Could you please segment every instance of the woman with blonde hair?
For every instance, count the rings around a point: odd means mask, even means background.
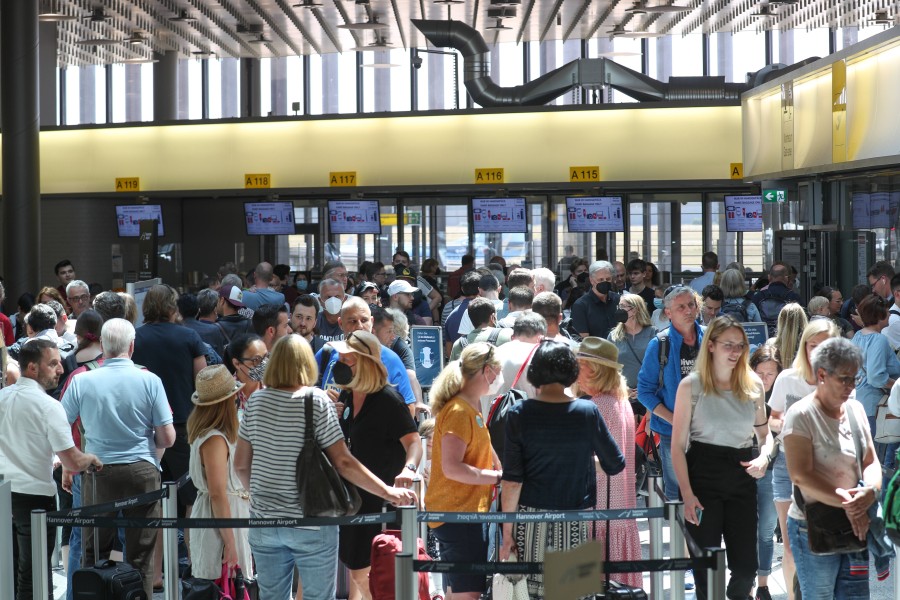
[[[118,292],[118,295],[125,301],[125,319],[132,323],[133,325],[137,326],[138,314],[138,308],[133,296],[124,292]]]
[[[750,596],[758,569],[757,554],[747,549],[755,548],[757,535],[757,499],[756,480],[764,475],[768,466],[768,454],[773,442],[768,429],[762,381],[749,366],[749,343],[744,329],[735,318],[725,315],[712,321],[703,338],[694,371],[679,384],[675,405],[672,442],[672,461],[684,503],[684,515],[690,534],[700,547],[719,547],[724,540],[731,576],[726,592],[727,599],[745,600]],[[707,600],[707,587],[705,578],[695,578],[699,600]],[[760,455],[753,459],[753,433],[760,441]]]
[[[622,372],[623,364],[619,362],[622,355],[612,342],[595,337],[587,337],[582,342],[576,355],[580,366],[577,382],[577,392],[587,394],[598,409],[613,439],[621,450],[635,448],[634,414],[629,399],[629,386]],[[636,506],[634,465],[628,465],[631,454],[626,454],[626,468],[612,477],[597,472],[597,509],[630,509]],[[617,520],[595,522],[594,538],[606,541],[606,524],[610,526],[608,560],[617,561],[635,561],[641,559],[640,539],[636,520]],[[639,588],[642,584],[642,574],[637,572],[611,575],[612,580]],[[645,304],[639,295],[630,295],[622,298],[636,298],[642,308]]]
[[[239,427],[235,397],[244,384],[236,383],[224,365],[207,366],[199,372],[195,379],[196,392],[190,397],[195,406],[187,421],[188,441],[190,445],[189,471],[198,493],[192,512],[194,518],[243,519],[250,517],[249,494],[234,472],[234,452]],[[223,565],[241,568],[245,576],[252,578],[252,562],[247,529],[192,529],[190,550],[192,576],[212,580],[221,577]]]
[[[800,339],[809,321],[805,311],[799,303],[789,303],[783,307],[778,316],[776,336],[767,342],[777,347],[783,365],[793,364],[800,344]]]
[[[431,390],[431,408],[435,423],[430,480],[425,499],[429,511],[487,512],[490,507],[493,489],[502,479],[501,463],[493,449],[489,432],[481,411],[481,397],[495,393],[502,383],[500,362],[492,345],[482,342],[469,344],[462,352],[459,360],[450,362],[437,377]],[[464,562],[479,562],[487,559],[488,543],[486,529],[479,524],[429,523],[441,545],[441,560]],[[447,600],[477,600],[486,589],[486,578],[481,574],[449,573],[446,579],[448,584]]]
[[[608,338],[618,350],[618,360],[623,365],[622,372],[627,383],[629,401],[633,403],[631,408],[638,414],[642,414],[647,410],[637,400],[637,384],[638,376],[649,341],[656,335],[657,329],[651,325],[651,319],[642,297],[634,294],[626,294],[619,300],[619,308],[627,312],[629,318],[623,323],[618,323],[609,334]]]
[[[825,319],[818,319],[808,323],[802,332],[792,367],[784,370],[776,378],[769,401],[771,410],[769,425],[775,435],[780,435],[783,424],[783,416],[791,406],[816,390],[816,379],[811,364],[812,351],[828,339],[839,335],[839,330],[832,321]],[[792,500],[792,485],[783,448],[776,458],[773,473],[773,492],[782,538],[786,540],[788,510]],[[793,600],[793,587],[792,583],[795,573],[793,554],[789,544],[784,543],[783,571],[789,600]],[[781,333],[781,318],[787,307],[795,307],[802,311],[798,304],[793,303],[787,305],[779,316],[779,333]],[[783,364],[787,364],[787,360],[782,358]]]
[[[340,356],[333,369],[334,382],[342,389],[338,401],[344,408],[339,418],[342,429],[351,449],[351,454],[384,483],[409,488],[417,474],[422,455],[421,441],[414,421],[402,397],[388,381],[387,371],[380,358],[381,344],[375,335],[365,331],[354,331],[343,341],[328,342]],[[339,559],[350,569],[351,583],[351,598],[371,599],[368,582],[370,567],[372,541],[383,530],[380,524],[340,527]],[[376,513],[382,511],[383,499],[362,490],[360,513]]]
[[[366,491],[394,505],[411,504],[417,499],[411,490],[387,486],[349,453],[331,400],[323,391],[312,387],[318,379],[317,365],[308,342],[295,333],[280,339],[275,343],[263,379],[265,387],[252,394],[240,425],[234,463],[240,481],[251,493],[251,517],[269,519],[302,517],[304,508],[300,503],[300,493],[294,478],[286,475],[294,472],[297,459],[304,445],[304,432],[309,425],[318,444],[341,476]],[[253,528],[248,537],[256,563],[259,597],[268,599],[287,600],[291,592],[292,576],[296,565],[300,576],[304,600],[332,600],[336,594],[338,529],[335,525],[315,528]],[[312,403],[313,423],[307,423],[306,411],[307,402]]]

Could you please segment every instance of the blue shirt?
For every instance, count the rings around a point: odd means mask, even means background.
[[[246,307],[254,311],[265,305],[269,305],[280,306],[285,304],[285,298],[283,294],[274,290],[267,288],[261,288],[254,291],[244,291],[242,301]]]
[[[878,333],[864,334],[858,331],[850,341],[861,349],[863,356],[863,363],[857,375],[856,398],[864,406],[867,416],[874,417],[878,403],[887,392],[888,380],[900,378],[900,361],[891,348],[887,338],[882,334]]]
[[[459,330],[462,318],[465,313],[470,302],[470,299],[466,298],[449,314],[444,325],[444,343],[453,343],[460,337]]]
[[[388,382],[396,387],[396,391],[402,396],[407,405],[415,403],[415,399],[405,367],[398,355],[382,345],[381,350],[381,359],[388,372]],[[333,368],[339,357],[339,353],[328,345],[327,350],[331,353],[325,368],[321,370],[321,388],[327,390],[329,386],[334,387]],[[327,348],[322,348],[315,354],[317,365],[321,365],[322,359],[322,354]]]
[[[129,464],[143,460],[158,466],[154,428],[173,423],[172,413],[160,378],[148,371],[137,368],[130,359],[122,358],[105,359],[102,366],[83,373],[72,379],[62,401],[69,422],[74,423],[80,416],[84,427],[85,451],[96,455],[106,464]]]

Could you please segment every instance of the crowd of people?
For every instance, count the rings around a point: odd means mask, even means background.
[[[153,285],[138,306],[128,294],[102,291],[78,279],[70,260],[55,267],[60,285],[21,296],[13,317],[0,316],[6,353],[0,397],[0,454],[12,487],[17,556],[17,599],[31,598],[30,512],[110,501],[158,489],[161,482],[191,476],[179,492],[179,516],[230,518],[303,517],[302,494],[293,475],[308,430],[341,476],[360,489],[364,514],[418,501],[434,512],[581,510],[636,507],[635,429],[643,414],[655,435],[665,497],[683,502],[688,531],[701,546],[725,545],[730,576],[726,598],[768,600],[776,531],[784,542],[783,568],[790,598],[867,598],[869,555],[864,551],[823,556],[809,550],[806,507],[819,503],[844,510],[855,534],[864,540],[898,445],[876,443],[877,412],[900,375],[900,277],[887,262],[874,265],[847,301],[836,287],[822,287],[803,309],[791,266],[779,262],[751,286],[740,263],[720,269],[715,253],[703,254],[703,273],[688,284],[663,286],[656,266],[637,257],[625,263],[567,257],[563,270],[508,268],[500,256],[479,269],[470,255],[449,275],[431,258],[418,269],[401,249],[389,265],[366,261],[353,274],[339,260],[324,264],[319,278],[265,261],[243,276],[227,266],[202,289],[181,294],[168,284]],[[184,532],[193,577],[216,579],[226,567],[240,567],[267,599],[331,600],[337,595],[338,564],[348,570],[350,599],[369,599],[370,548],[381,526],[305,528],[199,529]],[[609,560],[640,560],[640,541],[636,522],[527,522],[500,527],[495,541],[485,526],[461,523],[430,523],[430,545],[444,561],[481,562],[494,550],[501,559],[542,562],[546,552],[567,550],[594,538],[609,541]],[[160,539],[155,529],[100,530],[97,548],[89,529],[71,528],[61,532],[69,585],[74,570],[113,555],[139,569],[148,598],[163,585]],[[447,363],[424,391],[410,345],[410,327],[440,325]],[[453,572],[432,586],[434,597],[478,599],[489,583],[483,575]],[[514,387],[528,397],[508,411],[502,439],[492,439],[486,420],[493,399]],[[121,509],[123,516],[158,517],[158,502]],[[751,346],[744,323],[763,323],[769,339]],[[527,577],[530,598],[545,597],[541,575]],[[641,573],[612,575],[619,584],[641,587]],[[884,555],[874,555],[879,579],[887,576]],[[696,578],[697,597],[707,599],[706,579]],[[425,477],[426,492],[417,499],[413,484]]]

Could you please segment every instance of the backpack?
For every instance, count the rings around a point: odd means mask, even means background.
[[[486,340],[487,343],[491,345],[496,347],[497,342],[502,328],[498,327],[494,327]],[[467,336],[461,336],[457,342],[460,346],[461,350],[465,348],[470,342],[468,341]]]
[[[669,345],[668,328],[667,328],[657,334],[656,337],[659,343],[659,361],[658,384],[658,388],[657,392],[663,388],[664,382],[664,372],[668,361]]]
[[[537,348],[536,344],[518,371],[508,391],[499,395],[493,400],[488,413],[487,426],[491,439],[491,443],[498,457],[504,457],[505,445],[506,425],[509,410],[528,398],[526,393],[515,388],[521,376],[530,362]]]
[[[720,313],[722,315],[729,315],[741,323],[749,322],[748,308],[751,300],[745,299],[741,303],[729,302],[723,302]]]
[[[769,337],[774,337],[777,332],[777,322],[781,309],[787,304],[787,300],[766,290],[759,293],[756,303],[762,320],[767,324]]]

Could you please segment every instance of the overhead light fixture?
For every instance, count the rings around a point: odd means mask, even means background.
[[[248,40],[249,43],[256,44],[267,44],[272,42],[272,40],[264,36],[264,34],[259,34],[258,36]]]
[[[660,37],[664,34],[651,32],[640,32],[627,30],[623,24],[616,24],[613,29],[606,32],[609,37],[634,38],[645,38]]]
[[[134,32],[133,34],[124,40],[124,43],[132,45],[142,45],[146,44],[151,40],[139,32]]]
[[[894,19],[890,16],[886,10],[879,10],[874,13],[873,18],[868,21],[867,24],[878,25],[891,25],[894,23]]]
[[[126,64],[144,64],[155,63],[160,62],[156,59],[144,57],[139,57],[137,58],[133,58],[122,60],[121,63]]]
[[[377,62],[373,63],[365,63],[359,66],[366,68],[373,68],[377,69],[388,68],[393,68],[402,66],[403,65],[392,63],[380,63]]]
[[[198,58],[202,58],[206,57],[213,56],[212,52],[208,50],[195,50],[197,51],[192,51],[192,55]]]
[[[369,21],[362,23],[345,23],[337,25],[338,28],[352,30],[380,30],[389,28],[388,24],[381,23],[377,21],[377,15],[373,15]]]
[[[513,28],[503,25],[502,18],[497,18],[495,24],[490,26],[485,27],[486,30],[508,30]]]
[[[464,0],[434,0],[434,3],[441,4],[449,5],[464,4]]]
[[[78,16],[66,14],[63,10],[59,2],[43,1],[41,4],[38,15],[38,20],[42,22],[56,22],[77,20]]]
[[[174,17],[170,17],[169,20],[173,22],[193,22],[198,21],[196,17],[191,16],[187,10],[181,10],[179,14]]]
[[[119,43],[123,40],[119,40],[110,38],[92,38],[88,39],[77,40],[75,43],[78,45],[87,46],[99,46],[114,45]]]
[[[318,8],[324,5],[317,3],[313,0],[304,0],[299,4],[291,5],[296,8],[311,9]]]
[[[632,8],[626,9],[625,12],[633,14],[641,14],[656,13],[658,14],[682,12],[691,10],[692,7],[675,5],[647,5],[637,1]]]
[[[521,0],[490,0],[490,7],[516,7],[521,4]]]
[[[352,48],[349,50],[356,52],[374,51],[383,50],[388,50],[393,49],[393,45],[386,39],[382,38],[382,39],[375,38],[377,39],[372,44],[359,47]]]
[[[105,13],[105,9],[101,6],[93,9],[90,14],[81,18],[88,20],[92,22],[103,22],[110,19],[111,17]]]

